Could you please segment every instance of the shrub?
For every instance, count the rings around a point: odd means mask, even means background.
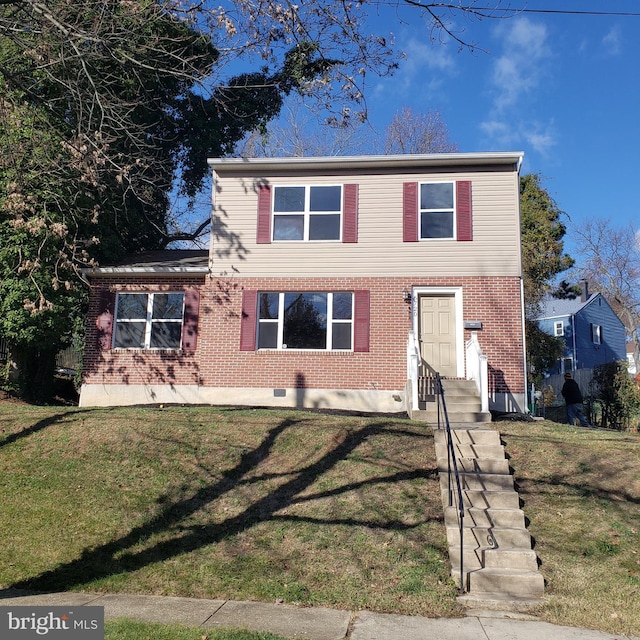
[[[628,429],[640,413],[640,390],[628,372],[626,361],[613,361],[595,367],[593,371],[593,378],[591,384],[591,391],[593,399],[601,406],[600,426],[620,430]]]

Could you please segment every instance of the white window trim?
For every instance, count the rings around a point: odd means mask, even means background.
[[[150,347],[151,331],[154,323],[167,323],[180,324],[181,330],[181,336],[184,325],[184,291],[155,291],[151,292],[143,291],[125,291],[117,293],[116,300],[114,328],[112,338],[112,349],[129,350],[162,351],[176,351],[182,348],[181,340],[177,347]],[[119,319],[118,315],[119,303],[121,297],[128,295],[147,295],[147,305],[145,322],[144,345],[137,347],[132,347],[116,346],[116,340],[118,324],[124,324],[138,322],[142,322],[143,318],[129,319]],[[164,295],[182,295],[182,311],[180,319],[153,319],[153,299],[155,294]]]
[[[348,353],[354,351],[355,305],[355,296],[353,291],[292,291],[258,291],[258,297],[263,293],[278,293],[278,319],[260,319],[259,305],[256,316],[257,326],[256,342],[259,346],[260,328],[261,323],[270,324],[277,324],[277,347],[257,347],[257,351],[273,351],[314,352],[325,353],[330,351],[335,352]],[[285,295],[292,293],[314,293],[327,295],[327,330],[326,349],[321,349],[288,348],[283,342],[284,334],[284,303]],[[333,293],[351,293],[351,319],[347,320],[339,319],[333,319]],[[332,328],[333,324],[346,324],[351,323],[351,349],[334,349],[332,343],[333,335]]]
[[[600,345],[602,344],[602,326],[598,324],[593,323],[591,324],[592,340],[593,344]]]
[[[563,337],[564,335],[564,323],[561,321],[555,321],[554,324],[554,336],[557,337]]]
[[[415,336],[419,336],[418,298],[422,295],[453,295],[454,299],[456,328],[455,326],[456,344],[456,377],[465,377],[464,361],[465,353],[463,307],[463,291],[462,287],[414,287],[412,290],[412,329]]]
[[[436,241],[449,241],[457,239],[457,222],[456,217],[457,203],[456,182],[452,180],[444,180],[440,181],[423,181],[418,183],[418,237],[419,241],[435,242]],[[450,211],[449,209],[437,208],[435,209],[421,208],[421,186],[430,184],[449,184],[452,186],[453,198],[453,207],[451,210],[453,223],[452,230],[453,235],[450,237],[442,238],[422,237],[422,213]]]
[[[272,190],[271,217],[272,236],[271,241],[274,243],[290,243],[294,242],[321,243],[332,243],[342,242],[344,214],[344,184],[274,184]],[[310,196],[312,187],[340,187],[340,211],[310,211]],[[310,215],[340,215],[339,232],[339,237],[334,239],[309,239],[310,221]],[[276,191],[280,188],[305,188],[305,194],[304,211],[293,211],[281,212],[275,211],[275,205]],[[304,219],[303,224],[303,238],[288,240],[275,238],[275,216],[294,216],[296,215],[303,215]]]

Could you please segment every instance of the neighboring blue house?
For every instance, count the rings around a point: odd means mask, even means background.
[[[582,369],[590,369],[598,365],[615,360],[626,361],[626,332],[623,324],[604,297],[599,293],[589,295],[587,281],[581,281],[582,295],[572,300],[551,298],[544,301],[537,322],[540,329],[546,333],[564,339],[563,354],[556,367],[544,373],[551,375]]]

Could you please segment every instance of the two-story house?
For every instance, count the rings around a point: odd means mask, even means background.
[[[80,405],[191,403],[327,408],[396,413],[416,408],[418,379],[435,371],[447,378],[476,378],[490,409],[516,412],[526,406],[519,203],[519,172],[523,154],[503,152],[389,156],[254,159],[226,158],[209,160],[213,176],[212,228],[209,252],[169,251],[134,257],[125,264],[98,268],[88,273],[92,287]]]
[[[573,299],[561,299],[549,298],[543,301],[537,323],[542,331],[558,338],[562,341],[562,356],[554,368],[543,373],[549,375],[554,375],[581,369],[591,369],[595,366],[617,360],[622,361],[626,360],[626,331],[624,325],[607,301],[600,293],[590,294],[587,281],[580,281],[581,295]]]

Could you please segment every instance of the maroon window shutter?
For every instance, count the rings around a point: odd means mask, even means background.
[[[344,192],[343,229],[342,239],[344,243],[357,243],[358,239],[358,184],[345,184],[343,188]]]
[[[253,290],[244,290],[242,297],[241,329],[240,346],[240,351],[255,351],[256,343],[257,297],[258,299],[257,291]]]
[[[354,352],[368,352],[370,348],[370,292],[367,290],[355,290],[354,295]]]
[[[457,237],[458,241],[473,241],[472,202],[471,181],[456,181],[456,215]]]
[[[418,184],[415,182],[403,183],[403,242],[418,242]]]
[[[198,290],[194,289],[187,289],[184,294],[184,314],[182,334],[182,349],[186,351],[195,351],[197,346],[200,294]]]
[[[257,223],[257,243],[271,243],[271,186],[263,184],[258,187],[258,200]]]
[[[99,302],[98,315],[96,319],[97,339],[98,349],[102,351],[111,349],[114,324],[114,318],[116,294],[106,289],[102,289],[99,294]]]

